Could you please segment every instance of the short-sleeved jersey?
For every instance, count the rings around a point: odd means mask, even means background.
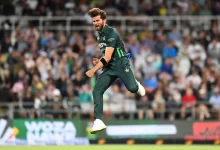
[[[124,45],[119,35],[119,34],[115,28],[109,27],[108,25],[104,25],[106,26],[102,29],[102,31],[97,33],[97,38],[99,45],[98,45],[103,55],[105,54],[106,47],[113,47],[114,49],[114,51],[112,55],[112,59],[109,61],[111,62],[117,59],[125,56],[126,54],[125,50]]]

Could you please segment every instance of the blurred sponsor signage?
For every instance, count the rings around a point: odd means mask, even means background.
[[[220,122],[194,122],[192,128],[193,128],[193,132],[192,134],[194,135],[189,135],[185,136],[185,139],[190,140],[220,140]]]
[[[0,119],[0,144],[3,144],[8,141],[13,141],[15,140],[15,136],[19,133],[19,130],[15,127],[13,128],[11,127],[9,122],[7,121],[9,120],[4,119]]]
[[[85,145],[89,144],[89,139],[84,136],[82,136],[82,132],[81,122],[79,121],[57,120],[39,120],[37,119],[35,120],[16,119],[12,121],[13,127],[8,127],[8,129],[3,133],[5,133],[2,139],[0,144],[12,144],[19,145],[17,144],[42,145]],[[5,126],[5,122],[3,120],[3,124],[1,121],[0,124],[1,124]],[[1,129],[0,132],[2,132]]]
[[[108,126],[106,130],[106,134],[109,136],[129,136],[152,135],[173,135],[177,134],[177,129],[175,125],[171,124],[164,125],[160,125],[154,124],[156,125],[112,125]]]
[[[192,122],[180,121],[165,121],[145,120],[119,120],[121,121],[115,120],[106,120],[105,122],[107,126],[106,130],[105,130],[94,136],[93,136],[89,134],[86,136],[90,139],[97,139],[101,138],[110,139],[122,139],[126,138],[141,139],[159,139],[157,138],[164,139],[184,139],[185,135],[190,134],[192,133],[191,126],[192,126]],[[91,129],[91,124],[89,121],[87,125],[88,131],[90,127]]]

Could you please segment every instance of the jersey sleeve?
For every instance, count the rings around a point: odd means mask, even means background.
[[[113,31],[111,31],[107,38],[107,42],[106,43],[107,47],[113,47],[114,48],[116,44],[118,37],[117,31],[116,33],[113,29]]]

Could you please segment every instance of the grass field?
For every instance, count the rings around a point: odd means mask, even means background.
[[[90,145],[88,146],[0,146],[0,150],[218,150],[220,149],[220,145],[213,146],[209,145],[162,145],[158,146],[152,145]]]

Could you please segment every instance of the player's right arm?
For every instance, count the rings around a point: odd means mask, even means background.
[[[112,54],[114,50],[115,49],[111,47],[107,47],[105,53],[105,54],[98,62],[93,68],[86,72],[86,74],[88,77],[92,77],[96,71],[97,71],[102,68],[111,60]]]
[[[101,58],[93,58],[92,62],[94,66],[98,64],[98,63],[101,59],[102,58],[103,58],[102,56]]]
[[[92,77],[96,71],[102,68],[111,60],[113,52],[114,52],[115,44],[116,46],[116,41],[118,37],[118,34],[117,33],[112,31],[110,35],[108,37],[106,44],[107,46],[106,47],[104,56],[98,60],[98,63],[96,58],[95,60],[94,58],[93,64],[95,64],[96,62],[96,64],[93,68],[86,72],[86,74],[88,77]]]

